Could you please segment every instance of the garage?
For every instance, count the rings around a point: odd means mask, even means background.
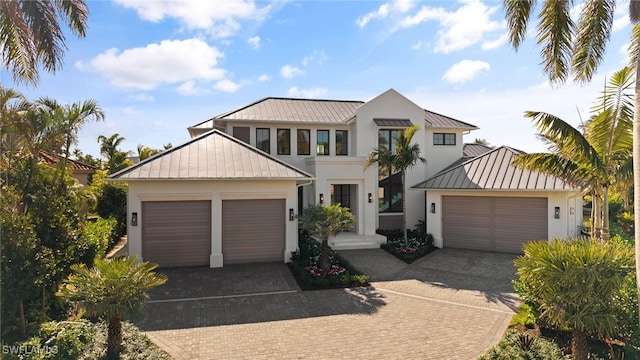
[[[257,199],[255,200],[222,200],[222,251],[224,264],[276,261],[282,262],[284,258],[285,240],[285,199]]]
[[[141,213],[142,223],[142,255],[143,259],[157,264],[161,267],[208,266],[211,252],[211,201],[148,201],[142,203]]]
[[[520,253],[522,244],[527,241],[544,239],[548,238],[547,198],[527,197],[495,197],[473,196],[442,196],[442,213],[443,247],[495,251],[513,253]]]

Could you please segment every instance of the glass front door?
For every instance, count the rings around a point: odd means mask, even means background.
[[[347,207],[351,212],[351,193],[349,184],[336,184],[331,186],[331,204],[339,203],[343,207]]]

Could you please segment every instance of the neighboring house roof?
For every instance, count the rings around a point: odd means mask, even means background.
[[[461,128],[469,130],[474,130],[479,128],[474,125],[454,119],[450,117],[433,112],[425,109],[425,120],[431,127],[440,128]]]
[[[493,150],[493,147],[481,144],[473,143],[468,143],[463,145],[463,153],[464,157],[471,158],[479,156]]]
[[[268,122],[318,124],[346,124],[355,118],[357,108],[366,102],[360,101],[304,99],[268,97],[243,107],[217,115],[210,119],[190,127],[189,129],[211,129],[216,128],[216,123],[226,121]],[[429,126],[439,128],[459,128],[471,130],[479,128],[475,126],[425,109],[425,120]]]
[[[520,168],[511,164],[512,160],[523,152],[506,146],[502,146],[477,157],[468,160],[456,166],[448,168],[428,179],[412,187],[422,189],[461,190],[538,190],[551,191],[574,190],[576,189],[554,176]]]
[[[67,159],[67,166],[71,167],[73,173],[82,173],[93,174],[98,168],[72,159]],[[56,167],[60,161],[64,160],[64,157],[42,151],[39,154],[39,162],[43,163],[52,167]]]
[[[172,148],[109,176],[110,180],[207,180],[230,179],[239,180],[243,179],[286,180],[312,180],[313,176],[218,130],[212,130],[181,145]]]

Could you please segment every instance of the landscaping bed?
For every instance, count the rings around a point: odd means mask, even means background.
[[[292,259],[288,266],[302,290],[315,290],[333,288],[339,288],[365,286],[369,285],[369,278],[351,266],[346,260],[330,249],[329,254],[331,265],[331,269],[325,273],[320,266],[321,243],[302,232],[299,234],[299,250],[292,254]]]
[[[382,244],[381,248],[404,262],[409,264],[438,249],[433,244],[433,236],[425,231],[424,222],[420,221],[414,230],[408,230],[408,245],[405,243],[403,234],[401,230],[384,230],[378,229],[377,233],[387,237],[387,242]]]

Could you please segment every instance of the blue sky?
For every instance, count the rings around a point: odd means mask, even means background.
[[[134,150],[138,144],[159,148],[170,142],[175,145],[188,140],[187,127],[221,113],[269,96],[366,101],[392,87],[422,107],[481,127],[465,137],[466,143],[483,137],[493,145],[508,145],[529,152],[545,151],[530,122],[521,115],[527,110],[548,111],[576,125],[580,122],[578,111],[585,120],[608,75],[627,64],[626,50],[630,29],[627,12],[628,2],[619,2],[612,36],[605,59],[592,83],[584,86],[572,84],[551,87],[543,74],[532,27],[524,45],[516,52],[507,44],[502,0],[427,1],[261,1],[239,0],[95,1],[87,0],[91,12],[86,39],[68,36],[64,69],[53,75],[43,73],[38,87],[16,86],[6,71],[0,71],[0,80],[4,86],[17,88],[31,99],[47,95],[65,104],[95,98],[106,113],[105,122],[87,124],[80,133],[78,147],[85,153],[99,155],[97,136],[118,133],[125,137],[122,150]],[[579,13],[580,3],[576,1],[575,14]]]

